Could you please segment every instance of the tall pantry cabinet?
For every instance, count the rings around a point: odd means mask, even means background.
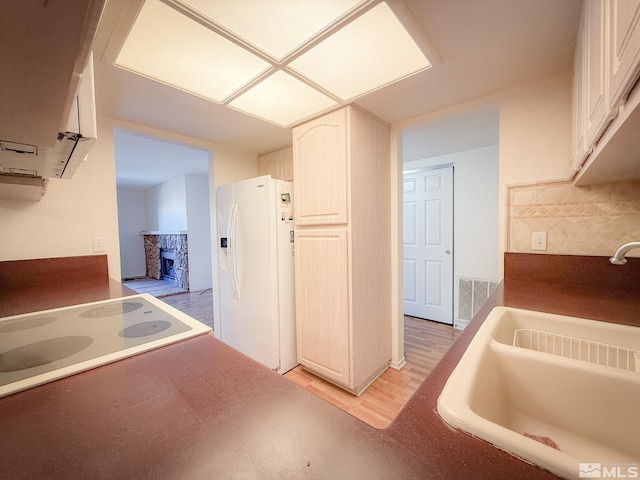
[[[355,394],[359,394],[381,373],[388,367],[391,356],[390,277],[390,130],[386,124],[354,106],[347,106],[310,121],[293,129],[294,194],[295,202],[295,281],[298,360],[305,368]]]

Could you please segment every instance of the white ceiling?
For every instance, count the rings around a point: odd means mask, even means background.
[[[570,71],[577,33],[581,0],[403,0],[441,60],[430,69],[359,98],[355,103],[391,124],[404,122],[552,75]],[[257,153],[271,151],[291,143],[291,131],[216,104],[113,66],[113,61],[142,0],[109,0],[94,44],[97,110],[99,114],[123,119],[176,133]],[[461,136],[454,131],[445,135],[445,125],[455,129],[457,123],[444,121],[439,127],[441,132],[431,138],[431,151],[447,153],[444,149],[464,150]],[[419,142],[428,136],[427,128],[411,127],[404,137]],[[467,121],[479,128],[481,113],[475,112]],[[452,138],[448,147],[432,139]],[[490,144],[488,139],[475,139],[476,143]],[[485,111],[489,118],[498,114]],[[423,141],[418,150],[426,149]]]

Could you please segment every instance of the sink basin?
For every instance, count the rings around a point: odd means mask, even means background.
[[[593,468],[598,468],[602,476],[609,474],[636,476],[640,463],[640,328],[506,307],[496,307],[488,316],[449,378],[438,400],[438,413],[450,424],[564,478],[593,477]]]

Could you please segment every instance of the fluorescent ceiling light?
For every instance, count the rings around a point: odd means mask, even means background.
[[[179,0],[179,2],[190,7],[212,22],[243,39],[258,49],[279,61],[304,44],[355,8],[369,0],[282,0],[278,1],[262,0]]]
[[[381,3],[329,37],[289,64],[292,69],[334,94],[344,101],[349,100],[429,67],[431,64],[395,16],[386,3]]]
[[[253,54],[157,0],[146,0],[115,62],[119,66],[178,88],[220,103],[271,67],[268,63]]]
[[[335,101],[306,84],[284,72],[279,71],[250,89],[245,93],[229,103],[230,107],[263,119],[267,119],[281,126],[288,126],[302,119],[310,117],[318,112],[326,110],[337,105]]]
[[[420,71],[430,67],[430,62],[387,4],[380,0],[146,0],[116,59],[116,65],[147,77],[277,124],[287,127]],[[387,0],[402,10],[401,0]]]

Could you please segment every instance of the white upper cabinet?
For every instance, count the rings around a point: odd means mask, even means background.
[[[595,144],[602,134],[613,116],[608,99],[608,91],[609,74],[608,70],[607,15],[608,11],[607,3],[600,0],[588,0],[584,5],[584,12],[583,16],[585,37],[583,41],[583,47],[585,51],[583,70],[585,77],[584,90],[583,94],[585,103],[585,140],[587,148]]]
[[[573,136],[572,140],[573,144],[573,165],[575,170],[578,170],[591,151],[587,149],[585,138],[585,113],[586,103],[584,94],[585,90],[586,77],[584,68],[585,62],[586,50],[584,47],[586,32],[584,26],[584,22],[581,22],[577,40],[574,64],[573,89]]]
[[[612,107],[617,107],[623,103],[637,76],[640,65],[640,0],[610,0],[609,5],[609,33],[610,43],[609,47],[610,63],[610,103]]]
[[[640,139],[628,132],[635,132],[639,119],[635,112],[640,111],[636,86],[640,70],[640,0],[584,0],[574,62],[573,99],[574,110],[572,148],[574,171],[576,175],[575,184],[582,185],[640,178],[640,153]]]

